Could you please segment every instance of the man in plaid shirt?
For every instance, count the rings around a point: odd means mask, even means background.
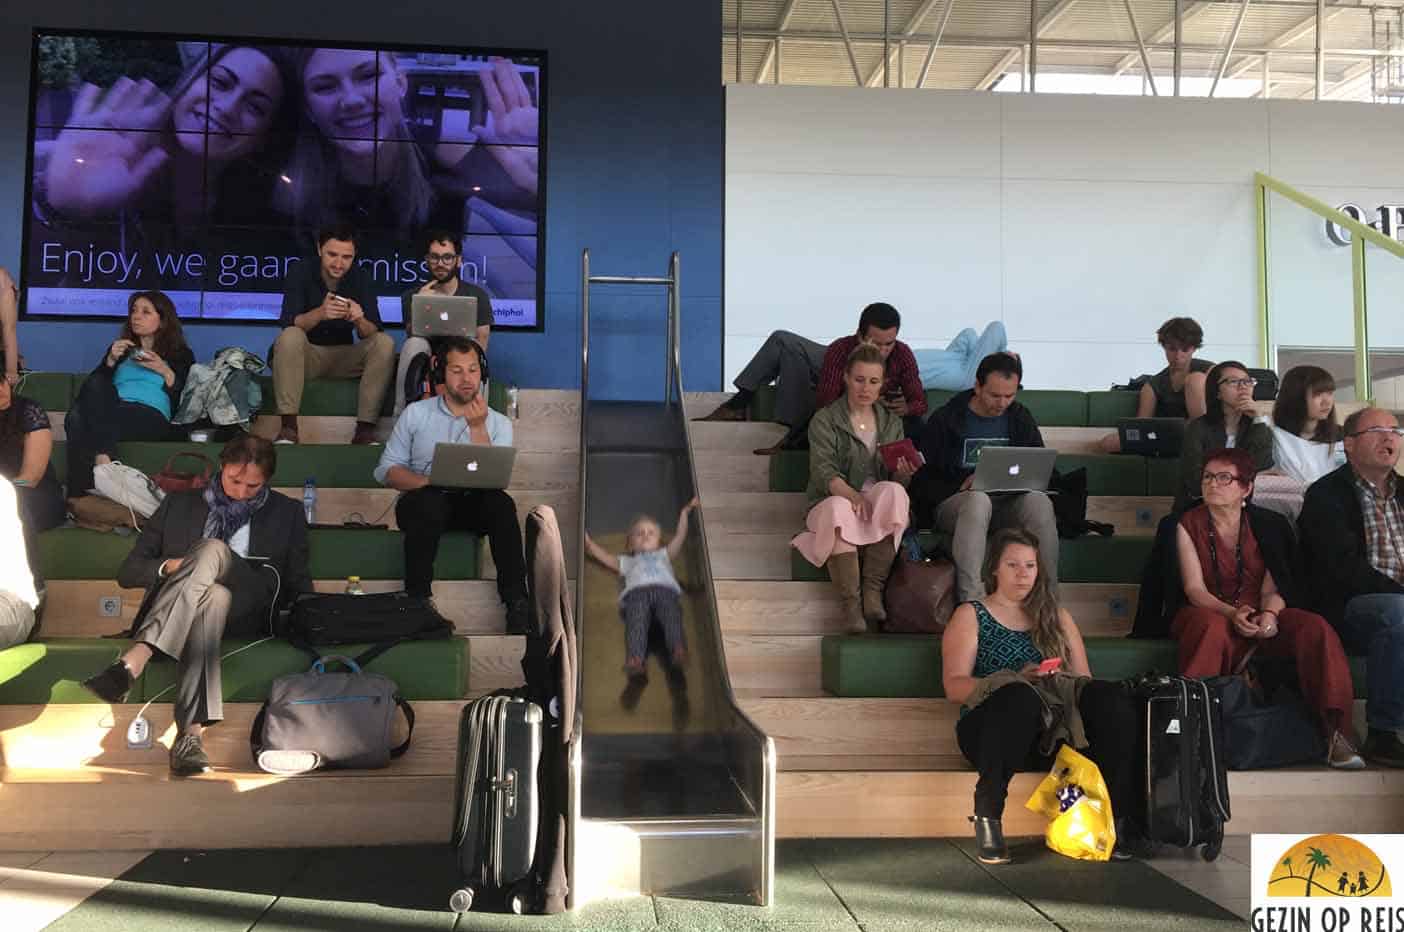
[[[890,304],[878,302],[863,308],[856,333],[839,339],[825,346],[788,331],[774,331],[734,382],[739,391],[700,421],[746,421],[748,406],[757,389],[775,380],[777,384],[775,419],[789,426],[787,434],[776,445],[754,451],[762,456],[803,446],[807,424],[814,411],[836,400],[843,392],[843,373],[848,354],[861,342],[873,342],[886,360],[882,402],[890,411],[904,417],[908,436],[916,436],[927,408],[918,366],[911,349],[897,339],[901,321],[899,312]]]
[[[1315,609],[1334,625],[1348,651],[1368,657],[1367,738],[1360,752],[1370,761],[1393,767],[1404,767],[1404,744],[1398,735],[1404,728],[1404,484],[1395,472],[1404,435],[1394,414],[1378,408],[1365,408],[1349,416],[1344,425],[1347,464],[1318,480],[1307,490],[1298,525]]]

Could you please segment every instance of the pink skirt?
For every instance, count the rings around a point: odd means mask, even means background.
[[[822,566],[833,553],[851,552],[858,546],[873,544],[890,538],[895,552],[902,535],[908,525],[910,504],[906,489],[896,482],[882,481],[865,487],[862,494],[872,507],[872,517],[866,521],[861,520],[849,501],[839,496],[831,496],[815,504],[806,515],[806,530],[792,539],[791,544],[813,565]]]

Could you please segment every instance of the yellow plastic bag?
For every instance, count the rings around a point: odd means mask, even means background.
[[[1054,851],[1075,859],[1108,861],[1116,840],[1112,808],[1105,782],[1096,764],[1070,746],[1063,744],[1058,753],[1051,771],[1041,782],[1026,804],[1027,808],[1050,820],[1045,837],[1047,846]]]

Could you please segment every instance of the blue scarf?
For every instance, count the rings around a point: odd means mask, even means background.
[[[236,532],[250,522],[252,517],[267,502],[270,492],[266,485],[251,499],[240,501],[231,500],[223,490],[220,476],[216,474],[213,481],[206,486],[203,492],[204,500],[209,509],[202,536],[206,539],[216,539],[228,544]]]

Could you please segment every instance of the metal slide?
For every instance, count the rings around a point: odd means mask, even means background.
[[[692,512],[688,539],[674,566],[683,589],[684,622],[690,656],[681,670],[669,671],[662,648],[648,659],[649,682],[642,692],[626,693],[624,634],[618,611],[618,579],[585,557],[584,530],[611,552],[622,551],[627,525],[640,514],[653,515],[670,539],[679,510],[698,490],[687,419],[683,410],[679,344],[679,260],[673,253],[667,277],[591,276],[587,249],[582,255],[581,522],[576,608],[580,661],[579,702],[571,760],[571,887],[573,907],[597,898],[643,893],[769,905],[772,896],[774,865],[775,757],[773,742],[739,709],[730,687],[706,542],[704,510]],[[589,296],[591,286],[619,285],[666,287],[668,299],[667,378],[662,402],[592,402],[589,390]]]

